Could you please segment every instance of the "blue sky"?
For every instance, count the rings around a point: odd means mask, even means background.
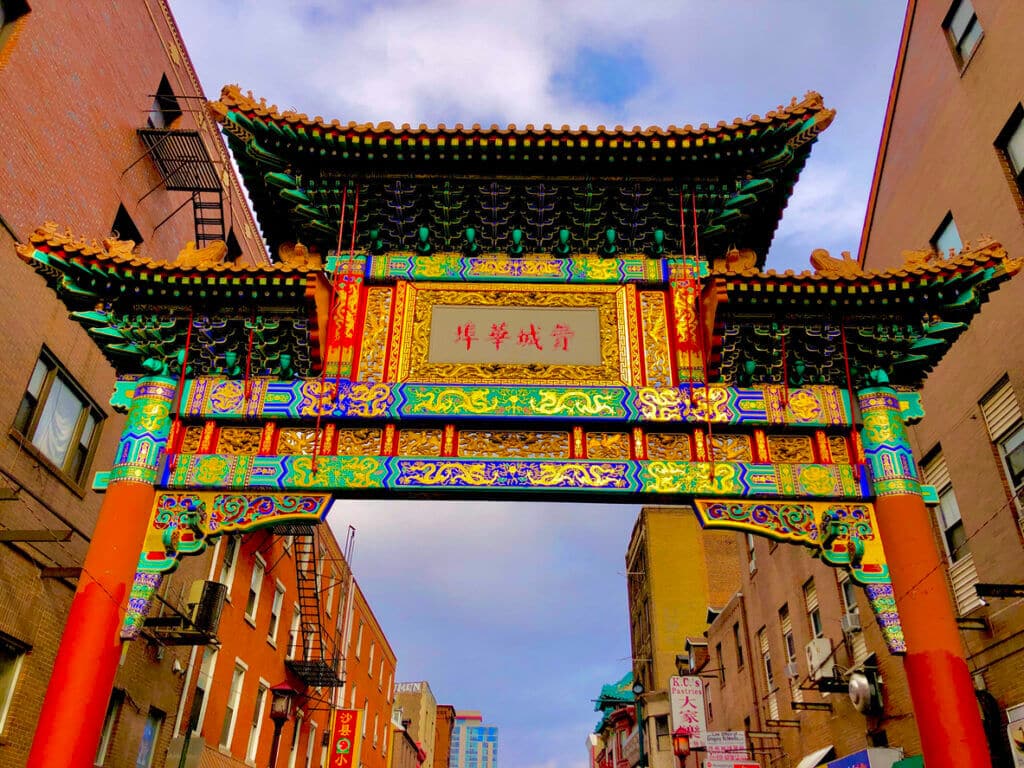
[[[734,0],[727,2],[680,0],[423,0],[260,2],[253,0],[170,0],[206,92],[214,98],[224,83],[237,83],[281,107],[349,122],[616,125],[696,125],[760,114],[816,89],[839,114],[814,149],[769,252],[768,267],[804,269],[813,248],[856,251],[905,7],[895,0]],[[439,701],[478,710],[500,728],[501,768],[580,768],[585,762],[584,739],[597,720],[591,705],[602,684],[617,680],[630,665],[623,554],[638,508],[534,503],[340,502],[332,514],[339,536],[350,523],[357,528],[354,564],[359,579],[398,656],[400,680],[429,680]]]

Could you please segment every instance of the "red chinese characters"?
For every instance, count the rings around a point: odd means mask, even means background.
[[[491,329],[489,336],[494,344],[496,350],[500,350],[501,344],[510,336],[505,322],[500,323],[493,323]]]
[[[467,350],[470,350],[473,341],[477,340],[475,324],[471,322],[457,326],[456,341],[458,343],[464,342]]]
[[[570,343],[576,332],[566,323],[556,323],[548,335],[542,325],[535,323],[520,327],[514,336],[508,321],[491,322],[490,329],[485,340],[494,346],[495,350],[500,352],[505,343],[514,341],[519,347],[535,349],[539,351],[545,351],[544,339],[547,335],[552,341],[549,349],[559,352],[568,352]],[[464,344],[467,351],[472,350],[473,344],[481,339],[477,332],[476,323],[471,321],[456,326],[456,332],[452,343],[460,346]]]
[[[540,329],[533,324],[530,324],[528,329],[521,329],[518,338],[518,345],[525,347],[532,346],[539,350],[543,350],[539,337]]]
[[[344,709],[336,709],[334,715],[330,729],[331,734],[328,765],[332,768],[353,768],[358,765],[361,734],[359,719],[361,715],[361,710]]]

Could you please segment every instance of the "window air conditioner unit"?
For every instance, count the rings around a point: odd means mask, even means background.
[[[855,612],[851,612],[844,615],[841,619],[841,627],[844,634],[853,634],[861,631],[861,626],[859,613]]]
[[[792,678],[794,679],[800,676],[798,665],[796,661],[792,661],[785,665],[785,673],[788,678]]]
[[[831,676],[831,669],[827,666],[832,653],[831,643],[828,638],[821,637],[812,640],[804,647],[810,678],[816,680]]]
[[[195,630],[209,634],[216,634],[227,593],[227,586],[219,582],[198,580],[191,584],[186,602],[188,618],[192,623]]]

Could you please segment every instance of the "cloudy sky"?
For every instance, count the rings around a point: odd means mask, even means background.
[[[252,0],[170,0],[207,94],[214,98],[224,83],[236,83],[280,106],[347,122],[615,125],[711,124],[769,110],[813,89],[839,114],[816,146],[774,240],[768,267],[803,269],[813,248],[856,251],[899,38],[904,4],[895,0],[534,0],[313,0],[269,3]],[[577,768],[585,762],[584,739],[596,720],[590,699],[630,667],[622,556],[637,510],[631,507],[530,504],[345,502],[334,509],[335,528],[357,527],[355,571],[398,655],[401,680],[429,680],[439,701],[480,711],[501,729],[500,768]]]

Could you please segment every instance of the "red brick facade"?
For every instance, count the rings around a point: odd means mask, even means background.
[[[207,119],[193,111],[201,91],[165,3],[100,0],[74,12],[58,0],[31,0],[30,11],[0,31],[0,132],[4,145],[0,187],[0,253],[6,278],[0,282],[0,348],[4,350],[0,405],[0,490],[17,498],[3,502],[3,527],[14,530],[70,530],[70,539],[61,543],[17,542],[0,544],[0,637],[6,646],[23,652],[5,721],[0,728],[0,766],[24,765],[75,584],[73,570],[51,578],[43,568],[80,568],[102,497],[89,489],[93,472],[110,466],[123,421],[107,404],[114,383],[113,370],[81,327],[67,319],[68,309],[15,254],[13,245],[49,219],[85,238],[103,238],[111,232],[119,205],[123,205],[142,236],[144,254],[171,259],[194,234],[191,209],[188,205],[157,229],[157,225],[188,199],[187,193],[157,189],[161,180],[150,158],[138,161],[145,149],[135,131],[144,126],[162,77],[166,76],[184,111],[173,127],[198,127],[219,168],[230,169],[220,136]],[[161,649],[142,640],[131,643],[115,682],[122,704],[108,743],[105,765],[135,765],[148,717],[162,719],[153,766],[160,766],[174,723],[183,677],[174,671],[188,666],[188,648]],[[15,423],[34,368],[44,349],[81,400],[93,404],[103,418],[89,463],[79,479],[56,467]],[[246,258],[253,261],[266,258],[232,173],[226,175],[226,217]],[[176,606],[193,578],[204,576],[209,563],[200,557],[188,562],[165,584],[163,595]]]

